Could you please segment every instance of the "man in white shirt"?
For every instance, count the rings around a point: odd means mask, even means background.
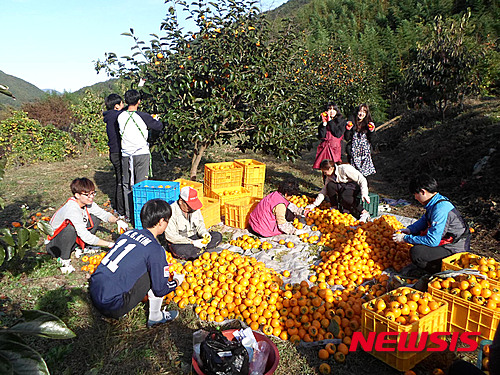
[[[169,247],[173,255],[179,258],[189,260],[196,259],[204,252],[204,248],[209,249],[215,248],[222,240],[222,235],[218,232],[208,232],[205,226],[203,217],[200,211],[202,204],[197,195],[197,191],[189,186],[186,186],[181,189],[179,200],[175,202],[171,205],[172,211],[172,215],[169,221],[165,234],[166,239],[169,243]]]
[[[159,131],[163,130],[163,124],[148,114],[137,110],[140,104],[140,93],[136,90],[128,90],[125,94],[125,100],[128,105],[128,109],[120,114],[117,119],[121,138],[121,143],[123,183],[126,217],[131,218],[130,208],[132,203],[132,189],[133,185],[142,181],[147,180],[150,174],[151,159],[148,141],[148,133],[149,129]]]

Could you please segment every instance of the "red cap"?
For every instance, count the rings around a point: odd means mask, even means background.
[[[181,189],[180,194],[180,198],[182,198],[188,205],[191,209],[196,210],[200,209],[203,206],[201,201],[199,200],[197,190],[194,189],[188,186],[186,186]]]

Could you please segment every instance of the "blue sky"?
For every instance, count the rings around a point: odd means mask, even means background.
[[[54,89],[61,92],[65,91],[72,92],[82,87],[108,79],[104,72],[97,74],[94,68],[93,61],[104,58],[105,52],[115,52],[120,56],[130,54],[131,39],[120,34],[132,27],[139,38],[146,41],[150,40],[149,34],[159,32],[159,27],[170,4],[166,4],[163,0],[25,0],[1,0],[0,15],[0,32],[2,42],[0,48],[0,71],[23,79],[42,89]],[[288,0],[260,0],[262,10],[274,9]]]

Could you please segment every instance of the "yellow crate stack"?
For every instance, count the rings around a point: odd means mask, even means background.
[[[210,163],[205,164],[204,171],[204,196],[213,197],[212,191],[219,189],[227,189],[242,186],[243,174],[244,169],[241,165],[233,161],[232,162]]]
[[[242,186],[246,188],[250,191],[252,197],[263,198],[264,190],[265,175],[266,165],[263,163],[256,160],[250,159],[235,159],[235,162],[239,164],[244,168]]]
[[[206,228],[210,228],[212,226],[221,223],[220,208],[220,201],[216,199],[212,198],[205,197],[201,197],[200,199],[203,205],[201,209],[202,216],[203,216]]]
[[[180,184],[180,189],[181,189],[186,186],[189,186],[193,188],[197,191],[199,199],[200,198],[204,196],[204,187],[203,183],[198,182],[185,179],[181,178],[180,178],[173,181],[181,183]]]
[[[252,197],[244,197],[233,201],[225,203],[225,224],[232,227],[237,228],[244,229],[248,228],[248,223],[250,214],[253,210],[260,200],[260,198]]]
[[[210,197],[219,200],[220,204],[220,212],[223,217],[225,214],[225,204],[236,201],[241,198],[247,197],[251,196],[249,191],[245,188],[241,186],[235,186],[237,187],[224,188],[211,190],[209,191]]]

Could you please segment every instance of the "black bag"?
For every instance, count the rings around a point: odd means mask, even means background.
[[[244,346],[239,341],[229,341],[220,331],[216,331],[210,333],[201,344],[200,349],[200,354],[202,371],[207,375],[248,375],[249,371],[249,358],[248,353]]]

